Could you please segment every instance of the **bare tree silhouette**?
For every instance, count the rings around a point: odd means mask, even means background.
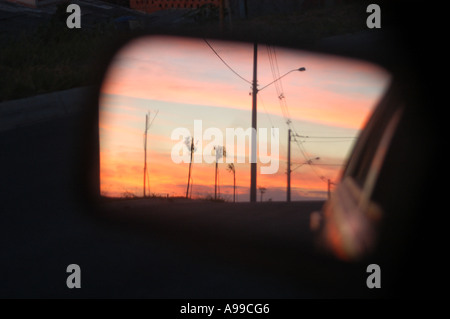
[[[150,186],[149,175],[147,167],[147,138],[148,130],[149,130],[159,111],[157,110],[154,115],[152,120],[151,118],[151,114],[149,110],[146,115],[146,119],[144,135],[144,162],[143,183],[143,196],[145,199],[146,195],[146,191],[147,187],[149,190]],[[146,187],[146,183],[147,181],[147,185]]]
[[[218,161],[225,156],[226,156],[226,151],[225,147],[219,145],[214,147],[216,157],[215,170],[215,193],[214,198],[216,201],[217,197],[218,181]],[[220,190],[219,192],[219,198],[220,196]]]
[[[229,163],[227,167],[227,169],[228,171],[233,173],[233,201],[235,204],[236,198],[236,184],[235,171],[235,167],[233,163]]]
[[[192,162],[193,154],[196,150],[196,148],[194,145],[194,141],[193,137],[186,137],[185,140],[185,144],[189,151],[190,155],[189,169],[188,176],[187,187],[186,194],[186,198],[190,197],[189,196],[189,191],[191,176]]]
[[[260,200],[262,203],[263,199],[262,201],[263,198],[263,194],[266,192],[266,188],[264,187],[260,187],[258,188],[261,194]]]

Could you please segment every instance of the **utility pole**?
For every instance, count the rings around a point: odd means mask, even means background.
[[[307,164],[311,165],[313,160],[319,160],[320,158],[321,157],[316,157],[312,159],[308,159],[303,163],[297,166],[293,169],[291,169],[291,145],[292,133],[292,129],[288,129],[288,140],[287,161],[287,189],[286,194],[287,198],[287,202],[291,202],[291,175],[292,171],[293,171],[306,164]],[[295,137],[299,137],[299,135],[295,133],[294,134],[294,139],[295,141]]]
[[[217,197],[217,191],[218,175],[218,164],[216,159],[215,168],[215,187],[214,198],[216,201]]]
[[[235,172],[233,169],[233,186],[234,184],[233,189],[233,203],[237,202],[236,201],[236,181]]]
[[[216,157],[215,170],[215,193],[214,198],[217,199],[217,192],[219,195],[219,199],[220,197],[220,185],[219,176],[220,178],[218,167],[218,160],[226,155],[226,151],[225,147],[219,145],[214,147]]]
[[[220,200],[220,193],[221,195],[220,190],[220,172],[219,170],[217,171],[218,177],[218,197]]]
[[[146,115],[145,127],[144,136],[144,157],[143,186],[143,196],[145,199],[146,195],[146,182],[148,178],[147,163],[147,135],[148,131],[157,115],[159,111],[160,110],[157,110],[152,120],[149,123],[150,117],[150,110]]]
[[[189,165],[188,180],[187,185],[186,198],[189,198],[189,190],[191,175],[191,168],[193,155],[194,149],[194,139],[195,138],[191,137],[190,152],[190,160]]]
[[[235,171],[235,167],[233,163],[231,163],[227,165],[227,170],[233,173],[233,203],[235,203],[236,199],[236,180]]]
[[[143,196],[145,199],[146,195],[146,189],[147,171],[147,141],[148,123],[148,116],[149,114],[147,112],[146,117],[145,127],[144,140],[144,163],[143,182]]]
[[[294,69],[288,72],[282,76],[258,90],[257,85],[257,43],[254,43],[254,56],[253,71],[252,94],[252,117],[251,152],[251,174],[250,197],[250,202],[256,202],[257,198],[257,144],[257,134],[257,96],[258,92],[279,80],[288,74],[295,71],[303,71],[307,70],[303,67],[298,69]]]
[[[290,202],[291,200],[291,129],[288,129],[288,142],[287,161],[287,202]]]
[[[251,146],[252,144],[251,151],[251,175],[250,198],[250,202],[256,202],[257,190],[256,184],[257,174],[257,170],[256,141],[257,119],[257,95],[258,91],[257,86],[257,43],[254,43],[254,59],[253,72],[252,95],[252,125]]]

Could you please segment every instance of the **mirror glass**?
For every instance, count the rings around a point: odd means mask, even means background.
[[[250,201],[251,161],[256,163],[257,201],[287,201],[289,157],[291,163],[290,186],[291,201],[327,199],[329,189],[338,181],[347,157],[365,123],[389,84],[390,76],[385,70],[366,62],[260,44],[229,42],[210,39],[200,39],[158,36],[149,36],[134,40],[120,50],[112,61],[102,84],[100,99],[100,168],[101,194],[106,197],[189,198],[193,200]],[[256,109],[256,130],[252,129],[252,108]],[[252,155],[252,145],[256,145],[256,161]],[[251,144],[253,133],[257,143]]]

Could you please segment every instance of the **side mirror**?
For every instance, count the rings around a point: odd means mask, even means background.
[[[112,61],[102,84],[99,103],[100,169],[101,195],[108,197],[171,199],[207,199],[240,202],[250,201],[323,200],[327,198],[327,180],[338,180],[347,157],[361,129],[389,82],[389,74],[375,65],[365,62],[269,45],[183,37],[149,36],[135,39],[120,50]]]

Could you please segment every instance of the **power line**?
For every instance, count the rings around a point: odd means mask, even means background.
[[[293,133],[294,140],[301,154],[316,176],[320,179],[325,182],[329,182],[330,179],[320,174],[316,169],[315,165],[324,166],[342,166],[345,164],[317,163],[313,163],[312,158],[309,156],[307,151],[302,142],[295,137],[310,138],[331,138],[335,142],[339,141],[339,142],[343,141],[342,139],[353,139],[356,137],[346,137],[348,136],[340,137],[315,136],[311,137],[298,134],[294,127],[292,123],[291,118],[282,83],[280,76],[279,68],[275,48],[268,45],[267,48],[267,52],[272,75],[274,79],[274,84],[276,91],[277,96],[279,100],[280,108],[287,125]],[[327,141],[308,141],[311,142],[329,142]],[[336,139],[340,139],[342,140],[335,140]]]
[[[309,165],[314,173],[322,180],[324,181],[325,177],[319,174],[316,170],[312,165],[313,164],[312,160],[308,155],[306,150],[303,145],[295,136],[299,136],[292,124],[288,107],[285,96],[283,90],[282,82],[279,75],[280,75],[277,59],[276,53],[274,48],[268,45],[267,48],[267,52],[271,69],[277,96],[279,100],[281,110],[284,118],[288,127],[292,130],[295,142],[305,160]]]
[[[295,133],[293,137],[302,155],[311,169],[318,178],[325,182],[330,178],[328,178],[320,174],[319,173],[316,169],[315,165],[318,163],[314,163],[311,158],[307,155],[307,152],[302,143],[295,137],[298,135],[294,128],[292,127],[291,123],[288,123],[288,125],[293,131]]]
[[[272,74],[274,80],[272,83],[274,84],[282,113],[287,124],[291,122],[286,100],[284,93],[277,60],[276,52],[274,47],[267,45],[266,47],[270,66]]]
[[[252,82],[249,81],[243,77],[238,73],[229,65],[226,62],[217,52],[205,38],[204,40],[205,42],[209,47],[222,62],[236,75],[243,80],[251,85],[252,85]]]

